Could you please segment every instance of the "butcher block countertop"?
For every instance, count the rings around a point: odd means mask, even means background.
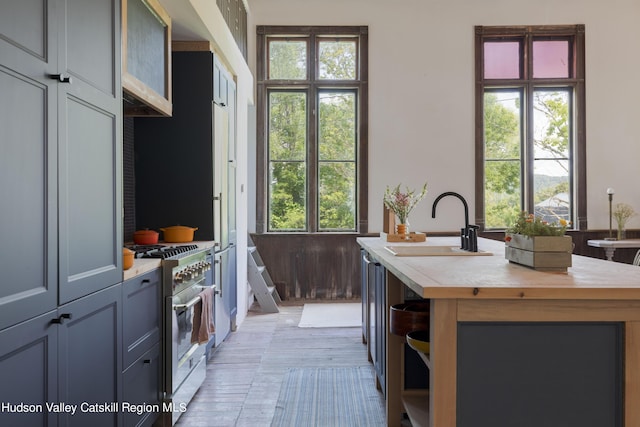
[[[133,266],[129,269],[123,271],[123,280],[128,280],[140,275],[161,267],[161,259],[153,258],[135,258]],[[158,242],[162,245],[173,246],[177,246],[191,244],[196,244],[200,248],[208,249],[213,247],[215,242],[213,241],[196,241],[182,244],[178,243],[170,243]]]
[[[640,299],[640,267],[631,265],[574,255],[572,257],[572,265],[567,272],[543,272],[509,262],[505,258],[505,246],[503,242],[479,238],[478,247],[480,251],[492,252],[490,256],[395,256],[384,246],[414,246],[418,245],[453,246],[459,245],[460,237],[428,237],[424,243],[402,243],[390,242],[378,237],[357,238],[358,243],[407,286],[423,298],[494,299],[613,299],[617,300]]]

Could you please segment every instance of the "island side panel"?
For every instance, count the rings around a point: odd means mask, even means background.
[[[457,346],[457,299],[431,299],[430,306],[430,335],[431,339],[430,356],[433,369],[430,373],[429,398],[429,426],[456,426]]]
[[[640,426],[640,405],[637,403],[640,402],[640,322],[627,322],[625,325],[625,385],[624,393],[625,405],[625,426]]]
[[[551,322],[545,321],[519,322],[463,322],[458,324],[458,402],[457,427],[491,427],[509,425],[524,427],[535,427],[551,425],[594,427],[623,426],[623,322]]]
[[[386,386],[386,411],[387,425],[390,427],[400,427],[403,409],[402,400],[402,369],[401,361],[403,341],[402,337],[390,333],[389,324],[389,314],[391,306],[403,302],[404,284],[394,275],[387,270],[386,302],[386,347],[385,351],[386,355],[386,376],[385,380]]]
[[[624,322],[624,344],[623,359],[624,368],[623,400],[623,409],[624,425],[640,425],[640,408],[637,404],[640,399],[640,301],[636,300],[481,300],[458,300],[458,322],[620,322]]]

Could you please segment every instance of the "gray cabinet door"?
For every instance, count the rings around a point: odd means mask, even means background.
[[[382,264],[376,263],[375,266],[375,314],[376,318],[375,359],[375,369],[382,393],[386,395],[386,357],[387,317],[386,313],[387,309],[386,296],[386,269]]]
[[[10,242],[0,257],[0,270],[3,276],[0,288],[0,330],[55,308],[57,303],[57,217],[56,183],[57,169],[57,141],[56,94],[58,83],[47,76],[57,71],[57,42],[56,23],[53,16],[54,2],[30,1],[2,1],[0,5],[0,211],[0,233],[4,242]]]
[[[234,82],[230,81],[228,85],[228,130],[229,134],[228,141],[228,188],[228,235],[229,243],[237,243],[237,233],[236,216],[237,212],[236,205],[236,196],[239,192],[237,188],[237,158],[236,135],[236,90]]]
[[[161,359],[160,354],[160,343],[156,343],[149,351],[144,354],[123,372],[123,404],[130,405],[130,408],[141,409],[138,411],[129,410],[123,407],[124,426],[129,427],[129,426],[144,427],[152,425],[159,415],[157,412],[147,412],[143,410],[156,405],[161,405],[160,398]]]
[[[57,381],[56,357],[57,341],[57,326],[50,321],[58,316],[54,310],[43,315],[6,329],[0,332],[0,376],[2,383],[0,390],[0,400],[1,404],[18,405],[34,405],[21,410],[19,406],[12,406],[13,409],[0,411],[0,425],[5,426],[23,427],[40,426],[56,426],[57,422],[55,413],[47,410],[46,403],[58,402],[56,385]]]
[[[63,0],[67,6],[58,8],[59,22],[65,23],[65,31],[60,33],[59,64],[60,72],[71,78],[71,83],[58,83],[59,196],[59,292],[61,304],[122,281],[122,218],[121,183],[122,135],[120,59],[121,54],[120,31],[120,0]]]
[[[226,70],[216,56],[214,63],[214,102],[220,106],[224,107],[228,105],[228,84],[229,78]]]
[[[125,369],[134,362],[153,346],[161,340],[161,277],[160,268],[148,273],[131,279],[124,282],[122,287],[123,297],[123,362]]]
[[[59,308],[59,314],[64,320],[58,327],[59,332],[58,361],[58,397],[62,402],[79,405],[86,401],[85,411],[78,410],[73,416],[69,413],[60,414],[59,426],[116,426],[120,414],[108,407],[90,406],[122,401],[122,343],[121,320],[122,302],[121,285],[115,285],[74,301]]]
[[[235,290],[230,288],[229,276],[230,260],[229,248],[226,249],[215,253],[214,272],[215,281],[217,292],[214,299],[215,323],[215,347],[219,346],[228,335],[231,328],[231,319],[230,296]]]

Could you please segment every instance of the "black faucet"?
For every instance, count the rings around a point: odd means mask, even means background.
[[[464,197],[457,193],[453,192],[446,192],[439,195],[435,200],[432,207],[432,218],[436,218],[436,206],[441,199],[447,196],[453,196],[458,198],[463,204],[464,208],[465,224],[464,228],[461,228],[461,249],[476,252],[478,251],[477,246],[477,230],[480,228],[476,225],[469,225],[469,220],[468,205]]]

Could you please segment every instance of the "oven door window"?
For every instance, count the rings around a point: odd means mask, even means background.
[[[189,352],[194,345],[197,346],[198,344],[191,344],[191,338],[193,327],[193,318],[194,306],[185,309],[173,310],[175,327],[174,330],[174,348],[178,349],[176,355],[178,361],[182,360]]]

